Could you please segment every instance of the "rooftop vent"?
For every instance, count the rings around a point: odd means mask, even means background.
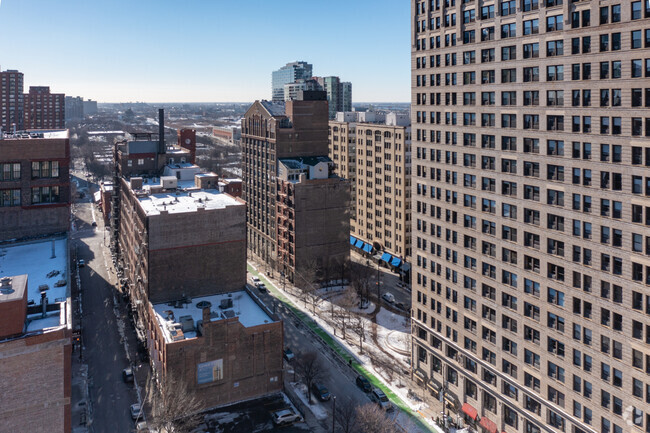
[[[211,308],[212,305],[211,302],[207,301],[201,301],[196,304],[196,308],[203,310],[203,309],[207,308]]]
[[[233,300],[231,298],[221,299],[220,309],[225,309],[232,308],[233,304]]]
[[[5,278],[0,279],[0,293],[3,294],[8,295],[14,292],[14,290],[12,287],[12,278],[8,277],[3,277]]]

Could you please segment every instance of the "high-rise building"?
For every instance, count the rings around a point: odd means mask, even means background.
[[[277,70],[272,72],[272,102],[281,102],[285,100],[284,96],[285,94],[284,85],[294,83],[299,80],[306,80],[311,78],[313,66],[307,62],[301,61],[296,61],[298,62],[289,63]]]
[[[349,82],[341,82],[339,77],[333,76],[326,77],[314,77],[320,86],[320,90],[324,90],[327,94],[327,98],[329,105],[329,118],[334,119],[337,112],[348,112],[352,110],[352,84]]]
[[[371,253],[389,253],[391,257],[400,260],[387,260],[387,265],[399,269],[404,259],[411,253],[411,136],[410,119],[408,115],[393,113],[378,116],[379,122],[359,122],[360,112],[337,113],[337,119],[329,121],[329,154],[333,161],[338,175],[350,179],[352,186],[351,215],[350,235],[363,242],[358,245],[362,249],[368,244]]]
[[[14,130],[23,130],[24,114],[23,89],[23,83],[24,77],[22,73],[16,70],[8,70],[6,71],[0,71],[0,128],[6,132],[11,132]]]
[[[82,97],[76,97],[66,96],[64,100],[65,108],[65,118],[66,122],[73,120],[79,120],[84,118],[84,102]]]
[[[337,268],[349,258],[349,193],[350,182],[333,174],[333,165],[328,157],[328,112],[325,92],[316,91],[300,91],[296,100],[279,103],[258,100],[249,108],[242,122],[243,176],[244,185],[243,196],[247,203],[248,245],[250,252],[274,269],[291,278],[296,274],[304,275],[314,262],[321,269]],[[303,254],[295,254],[300,249]]]
[[[28,130],[35,129],[61,129],[65,128],[65,94],[54,94],[50,92],[50,88],[46,86],[39,86],[37,87],[30,87],[29,92],[24,95],[24,128]]]
[[[648,106],[650,66],[650,9],[645,1],[423,1],[412,0],[412,112],[415,154],[413,181],[413,374],[421,385],[467,419],[489,432],[641,432],[650,430],[650,324],[650,263],[647,258],[650,241],[650,171],[650,118],[643,108]]]

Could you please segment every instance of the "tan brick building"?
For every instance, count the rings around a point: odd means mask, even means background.
[[[349,178],[353,185],[353,198],[350,234],[372,247],[372,252],[386,252],[393,256],[404,260],[411,253],[411,130],[408,115],[401,115],[394,113],[378,116],[376,122],[362,122],[355,119],[360,113],[337,113],[338,120],[329,122],[329,154],[335,164],[337,174]]]
[[[70,223],[70,206],[71,200],[69,170],[70,162],[70,150],[67,130],[42,133],[22,133],[0,135],[0,240],[26,238],[67,231]]]
[[[50,88],[45,86],[39,86],[37,87],[30,87],[28,93],[24,95],[24,129],[29,130],[45,129],[43,130],[60,129],[65,128],[65,94],[55,94],[50,92]]]
[[[414,223],[413,354],[414,375],[435,394],[442,393],[470,418],[480,417],[481,428],[493,432],[650,432],[650,278],[648,212],[649,142],[650,10],[644,1],[443,1],[411,1],[412,35],[412,114],[414,135],[413,214]]]
[[[279,178],[279,160],[316,157],[326,157],[328,149],[327,139],[328,123],[328,105],[325,93],[317,91],[299,91],[297,99],[281,103],[274,103],[267,101],[256,101],[248,110],[242,122],[243,178],[243,197],[247,204],[248,244],[250,252],[278,272],[284,272],[284,266],[291,261],[280,260],[278,242],[279,230],[286,234],[279,226],[281,217],[276,212],[282,182]],[[343,182],[332,189],[327,209],[319,209],[333,216],[322,229],[326,235],[318,239],[309,233],[314,230],[307,224],[296,225],[292,236],[297,244],[311,252],[312,257],[317,257],[320,268],[328,264],[338,262],[342,251],[348,247],[349,227],[347,221],[348,213],[335,214],[335,210],[349,206],[349,182],[347,194],[340,194]],[[331,239],[342,243],[337,247],[328,242],[318,253],[318,245],[323,244],[322,239]],[[316,197],[312,197],[312,201],[305,204],[305,215],[314,209]],[[301,213],[302,202],[293,202],[296,216]],[[310,181],[299,187],[301,191],[308,191],[307,185],[316,186]],[[283,243],[282,255],[291,249],[286,243],[287,239]],[[334,185],[335,181],[327,181],[328,185]]]

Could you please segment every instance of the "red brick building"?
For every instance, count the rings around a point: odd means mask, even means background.
[[[28,93],[24,95],[24,126],[25,130],[42,129],[48,130],[55,129],[61,129],[65,128],[65,94],[55,94],[50,92],[50,88],[46,86],[39,86],[30,88]]]
[[[31,237],[68,231],[71,199],[69,175],[70,153],[68,130],[42,133],[20,133],[12,135],[0,135],[0,240]]]

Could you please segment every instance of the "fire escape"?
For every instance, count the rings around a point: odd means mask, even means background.
[[[276,198],[277,208],[277,245],[278,259],[282,264],[285,275],[293,274],[293,270],[295,267],[295,218],[293,194],[293,185],[288,182],[282,182],[278,185]]]

